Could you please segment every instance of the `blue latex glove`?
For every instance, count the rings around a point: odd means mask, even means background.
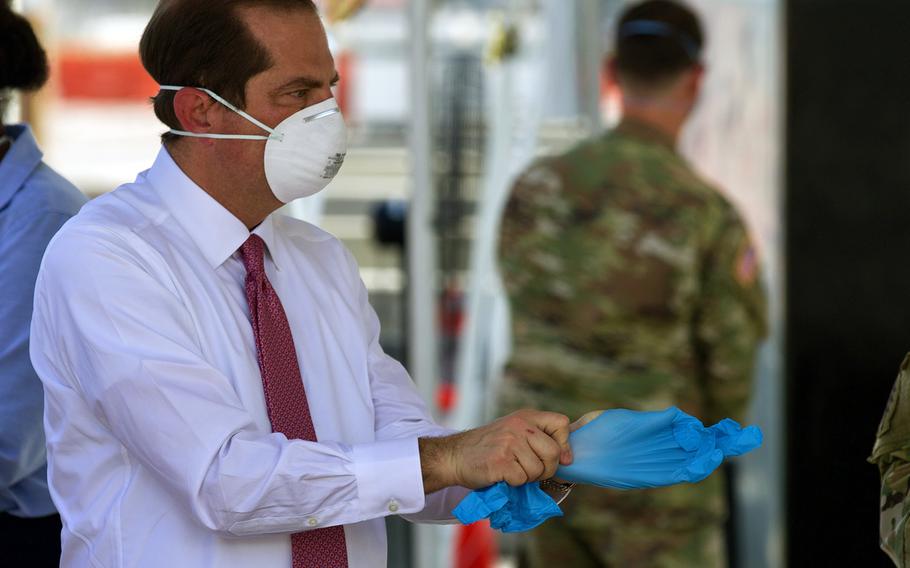
[[[710,428],[715,434],[717,448],[723,451],[725,457],[735,457],[746,453],[760,446],[763,441],[763,435],[760,429],[755,425],[743,428],[735,421],[731,419],[725,419]]]
[[[470,524],[486,518],[490,519],[492,528],[505,532],[520,532],[533,529],[551,517],[562,516],[562,511],[549,495],[542,490],[537,482],[527,484],[513,488],[502,481],[490,487],[472,492],[459,503],[452,513],[464,524]]]
[[[571,434],[570,439],[574,457],[573,464],[558,468],[557,477],[570,481],[620,489],[652,488],[687,482],[694,483],[703,480],[721,464],[726,452],[717,446],[717,441],[720,436],[731,455],[737,455],[756,447],[753,429],[747,437],[740,434],[739,426],[731,420],[720,423],[715,430],[705,428],[701,421],[673,407],[661,412],[638,412],[619,409],[606,411],[596,419]]]
[[[574,458],[573,465],[558,468],[557,477],[565,480],[620,489],[650,488],[703,480],[717,468],[725,457],[738,456],[762,445],[762,433],[755,425],[744,429],[728,418],[707,429],[700,421],[674,407],[661,412],[639,412],[619,409],[606,411],[599,417],[570,435]],[[473,492],[466,497],[453,512],[460,521],[467,524],[489,517],[493,527],[505,532],[517,532],[534,528],[549,518],[563,514],[555,502],[534,483],[513,488],[502,482],[491,487]]]

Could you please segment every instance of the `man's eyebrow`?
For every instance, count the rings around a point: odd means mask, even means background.
[[[293,88],[319,88],[324,85],[323,81],[311,77],[303,76],[304,77],[299,77],[289,81],[275,90],[278,91],[282,91]],[[340,78],[338,72],[336,72],[329,86],[333,86],[339,82]]]

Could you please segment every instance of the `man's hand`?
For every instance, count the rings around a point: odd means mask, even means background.
[[[553,477],[559,464],[568,465],[572,462],[571,448],[568,443],[569,419],[561,414],[529,410],[522,410],[497,420],[488,425],[451,436],[440,438],[421,438],[419,442],[425,492],[429,494],[449,486],[460,486],[472,489],[483,488],[502,481],[514,486]]]

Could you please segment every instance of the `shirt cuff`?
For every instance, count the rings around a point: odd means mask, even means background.
[[[359,499],[364,518],[415,513],[424,510],[425,500],[417,437],[412,439],[388,440],[353,446],[352,455]]]

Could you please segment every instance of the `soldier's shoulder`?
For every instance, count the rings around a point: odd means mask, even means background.
[[[877,433],[872,455],[870,460],[881,465],[889,461],[895,452],[910,449],[910,353],[903,360],[884,411]]]
[[[668,173],[672,178],[676,187],[677,191],[691,199],[696,200],[711,210],[727,215],[736,214],[736,208],[728,198],[724,190],[716,183],[711,181],[693,167],[689,161],[679,156],[678,160],[668,163]]]
[[[623,149],[628,146],[624,141],[609,132],[602,135],[591,137],[577,142],[565,150],[548,154],[537,159],[526,169],[522,177],[529,175],[533,177],[538,176],[543,173],[553,176],[557,176],[571,179],[574,174],[591,171],[592,169],[603,170],[608,167],[613,158],[623,154]]]
[[[545,156],[537,158],[518,175],[514,184],[517,191],[522,188],[545,189],[559,189],[563,184],[564,173],[566,169],[563,156],[558,155],[556,156]]]
[[[713,227],[710,232],[727,231],[734,228],[748,238],[749,232],[743,215],[722,187],[716,183],[707,179],[684,160],[678,168],[674,168],[674,176],[675,192],[681,200],[697,209],[706,228]]]
[[[614,175],[628,173],[627,177],[631,184],[653,186],[660,191],[662,201],[678,201],[681,206],[700,208],[717,212],[728,211],[730,205],[722,190],[698,171],[687,158],[667,143],[629,135],[620,130],[611,133],[602,140],[602,152],[614,156]]]

